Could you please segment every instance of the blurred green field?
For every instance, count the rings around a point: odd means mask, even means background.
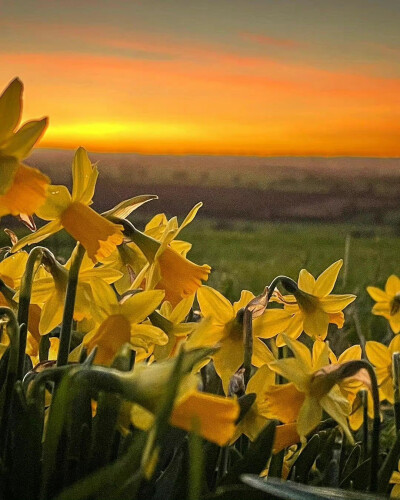
[[[181,232],[180,238],[190,241],[193,245],[188,257],[198,264],[208,263],[212,268],[212,273],[207,284],[219,290],[232,301],[239,298],[241,290],[248,289],[257,294],[278,275],[284,274],[297,280],[299,270],[305,266],[315,277],[337,259],[343,258],[345,262],[334,290],[335,293],[353,293],[357,295],[357,301],[347,309],[347,324],[342,337],[352,342],[357,342],[357,330],[368,339],[373,338],[382,339],[389,334],[386,321],[382,318],[372,316],[370,312],[373,302],[365,290],[368,285],[383,287],[388,276],[393,273],[399,273],[400,265],[400,237],[395,235],[390,227],[379,226],[308,224],[293,223],[279,224],[236,221],[206,220],[199,218]],[[61,231],[44,242],[58,256],[67,258],[74,241]],[[144,222],[136,221],[137,227],[143,230]],[[2,245],[7,240],[2,236]]]

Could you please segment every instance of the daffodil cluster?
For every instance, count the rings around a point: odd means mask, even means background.
[[[340,427],[349,444],[354,442],[354,432],[362,426],[366,414],[379,421],[379,400],[400,405],[399,378],[394,359],[400,350],[399,337],[394,336],[389,345],[370,340],[364,345],[351,345],[342,353],[330,349],[345,323],[345,310],[356,298],[354,294],[332,294],[343,262],[338,259],[316,278],[305,269],[300,270],[298,281],[279,275],[259,297],[245,289],[234,304],[207,284],[211,269],[207,264],[199,265],[188,259],[191,244],[179,239],[182,230],[193,221],[202,204],[197,203],[180,224],[175,216],[169,220],[164,213],[157,214],[140,230],[127,220],[135,209],[157,197],[152,195],[133,196],[100,215],[91,206],[99,171],[83,148],[77,149],[72,164],[72,191],[61,185],[52,185],[47,176],[22,163],[45,130],[47,119],[29,122],[20,127],[22,83],[16,78],[0,96],[0,215],[17,215],[33,229],[33,216],[47,222],[19,241],[15,236],[0,265],[0,305],[18,314],[19,330],[18,343],[10,333],[2,336],[0,355],[15,360],[13,375],[41,380],[65,367],[65,348],[70,369],[76,364],[99,387],[95,400],[90,398],[92,416],[101,422],[103,381],[107,381],[121,400],[116,398],[115,428],[126,435],[134,428],[150,434],[159,425],[160,403],[169,394],[174,366],[188,360],[168,413],[169,424],[182,430],[194,432],[221,447],[258,439],[273,420],[278,420],[273,447],[274,453],[282,452],[314,435],[324,419],[331,418]],[[391,275],[384,290],[370,286],[367,291],[376,302],[372,312],[387,319],[393,335],[400,333],[400,278]],[[27,248],[63,229],[78,242],[69,260],[63,265],[47,248],[35,246],[28,254]],[[155,446],[144,468],[146,478],[154,472],[157,455]],[[57,406],[58,389],[46,395],[46,405]],[[361,398],[361,390],[369,391],[369,396]],[[38,390],[34,381],[28,392]],[[53,425],[51,409],[48,427]]]

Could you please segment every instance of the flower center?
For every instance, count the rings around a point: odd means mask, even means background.
[[[400,311],[400,292],[396,294],[391,302],[391,306],[390,315],[392,316],[396,314]]]

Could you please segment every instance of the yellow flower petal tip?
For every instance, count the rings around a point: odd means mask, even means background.
[[[63,212],[61,216],[61,222],[67,232],[84,246],[89,256],[93,262],[103,261],[114,251],[116,247],[123,242],[122,226],[114,224],[109,221],[97,213],[89,207],[79,202],[72,202]]]
[[[21,214],[32,215],[44,202],[46,198],[46,189],[50,182],[49,178],[36,169],[20,164],[15,173],[13,181],[10,187],[0,198],[0,215],[10,214],[15,216]]]

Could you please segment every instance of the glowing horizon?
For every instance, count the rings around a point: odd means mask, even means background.
[[[87,2],[84,7],[87,15],[76,24],[73,9],[58,12],[56,7],[45,0],[27,0],[37,10],[20,9],[13,3],[0,9],[0,89],[4,88],[13,77],[19,76],[24,83],[24,120],[48,115],[51,123],[39,147],[73,149],[81,145],[91,151],[108,152],[133,152],[149,154],[209,154],[275,156],[353,156],[400,157],[400,39],[396,27],[400,17],[400,7],[390,0],[391,13],[367,0],[352,0],[340,8],[325,4],[319,13],[314,12],[311,0],[301,0],[301,16],[290,8],[290,2],[254,2],[251,7],[244,0],[213,2],[204,1],[209,10],[193,3],[171,2],[171,12],[166,12],[165,3],[154,1],[144,5],[119,0],[119,10],[109,11],[106,2]],[[59,3],[66,9],[75,0],[63,0]],[[360,16],[361,27],[354,25],[356,14]],[[224,7],[227,18],[220,19]]]

